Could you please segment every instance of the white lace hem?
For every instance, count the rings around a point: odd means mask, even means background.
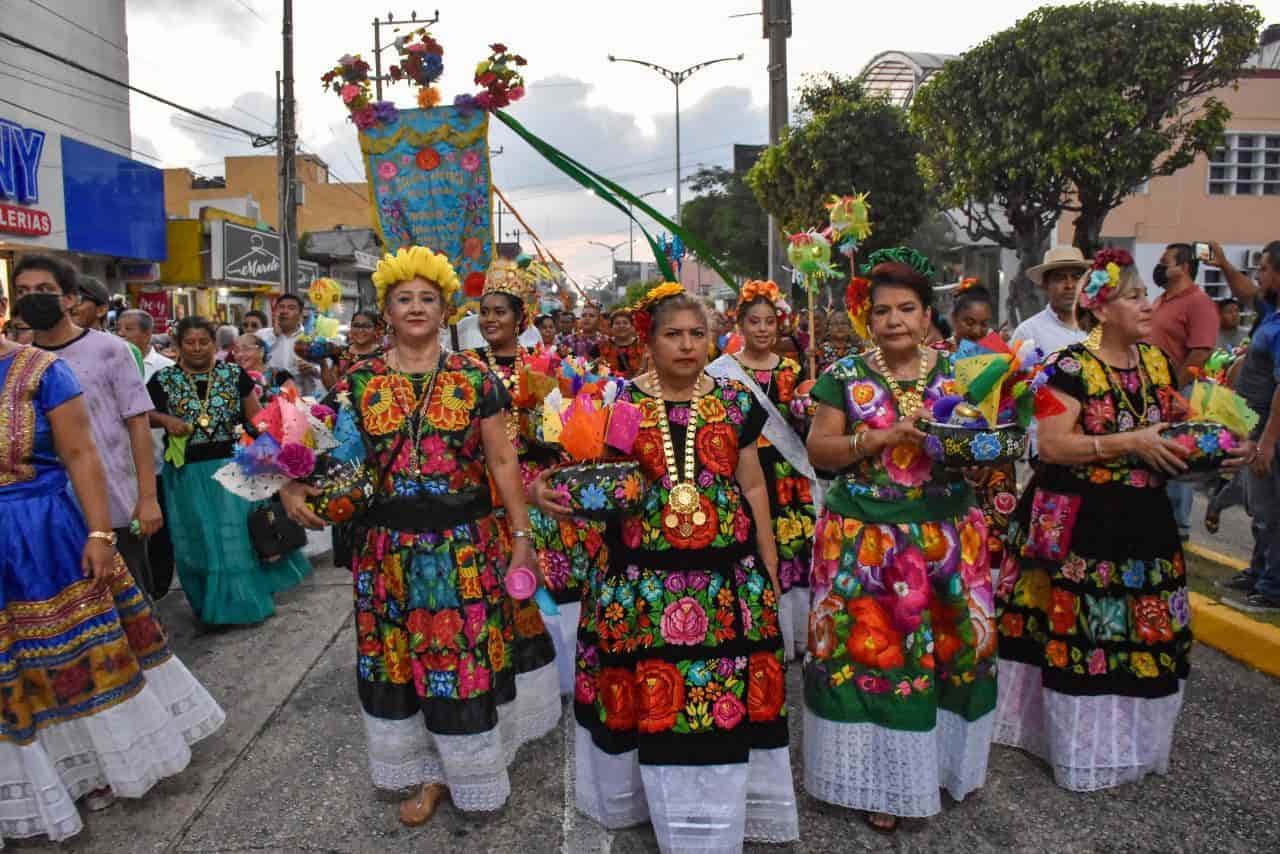
[[[779,609],[779,620],[783,637],[784,645],[788,658],[802,656],[807,648],[808,627],[810,608],[809,590],[805,588],[794,588],[783,594]]]
[[[941,811],[941,789],[945,788],[954,799],[961,800],[984,784],[995,717],[994,712],[970,722],[949,711],[938,710],[936,728],[930,732],[912,732],[889,729],[872,723],[845,723],[826,720],[806,709],[804,718],[805,790],[820,800],[848,808],[905,817],[929,817]]]
[[[542,615],[545,627],[552,639],[555,650],[555,657],[561,695],[571,697],[574,692],[575,670],[577,643],[577,632],[581,606],[577,601],[559,606],[559,615]]]
[[[746,763],[700,766],[668,766],[640,765],[636,751],[613,756],[598,749],[585,728],[575,726],[575,797],[578,810],[610,830],[651,822],[662,852],[741,852],[744,840],[768,843],[783,843],[799,840],[798,816],[788,749],[752,750]]]
[[[510,782],[507,770],[520,746],[543,736],[556,727],[561,711],[555,665],[551,664],[517,676],[517,699],[499,708],[499,725],[488,732],[469,735],[437,735],[428,732],[420,715],[402,720],[379,719],[362,712],[373,784],[376,788],[396,790],[431,783],[445,783],[455,806],[462,811],[492,811],[501,807],[510,795]]]
[[[176,657],[144,672],[147,684],[135,697],[83,718],[42,729],[31,744],[0,743],[0,848],[4,838],[22,838],[43,835],[56,842],[72,837],[83,828],[75,802],[89,792],[109,785],[117,797],[140,798],[162,779],[182,772],[191,760],[190,746],[216,731],[226,719],[223,710]]]
[[[997,706],[995,742],[1025,750],[1051,765],[1056,783],[1067,790],[1083,792],[1100,790],[1134,782],[1150,773],[1167,774],[1175,724],[1182,704],[1183,684],[1174,695],[1158,698],[1142,698],[1113,695],[1087,696],[1066,695],[1043,687],[1041,669],[1026,663],[1000,660],[1000,692]]]

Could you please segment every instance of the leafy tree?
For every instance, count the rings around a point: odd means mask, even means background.
[[[922,221],[930,205],[916,161],[920,148],[919,138],[909,129],[905,112],[885,99],[867,97],[856,80],[838,75],[828,74],[808,78],[799,93],[797,113],[798,126],[785,128],[778,143],[767,148],[745,178],[763,208],[776,217],[782,228],[789,232],[825,226],[828,216],[823,204],[829,195],[869,191],[874,232],[859,250],[864,252],[901,243]]]
[[[768,254],[768,219],[740,173],[721,167],[699,169],[692,177],[689,185],[698,196],[682,204],[682,224],[714,248],[720,262],[732,275],[759,279],[767,268]]]

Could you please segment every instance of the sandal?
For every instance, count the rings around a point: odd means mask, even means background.
[[[1217,534],[1220,526],[1220,515],[1207,510],[1203,522],[1206,531],[1210,534]]]
[[[425,824],[432,818],[439,804],[448,794],[448,788],[441,783],[425,784],[417,794],[401,802],[399,809],[399,821],[406,826],[415,827]]]
[[[885,834],[893,834],[898,828],[898,817],[886,813],[864,812],[864,818],[865,822],[870,828],[878,833]]]

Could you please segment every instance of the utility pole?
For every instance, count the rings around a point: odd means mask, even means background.
[[[374,67],[375,101],[383,100],[382,83],[386,78],[382,73],[381,53],[387,47],[394,45],[394,41],[387,45],[382,44],[380,32],[380,26],[391,26],[410,25],[416,27],[427,27],[439,22],[439,15],[438,10],[434,11],[431,19],[419,20],[415,9],[408,20],[396,20],[392,12],[388,13],[385,21],[375,17],[372,22],[374,33]]]
[[[282,26],[283,62],[280,139],[281,163],[280,175],[282,204],[278,226],[281,236],[281,293],[292,293],[296,290],[298,257],[296,196],[297,192],[297,170],[296,165],[297,147],[293,63],[293,25],[292,0],[283,0]]]
[[[764,36],[769,42],[769,143],[774,146],[779,142],[782,129],[788,124],[789,114],[787,79],[787,40],[792,32],[790,0],[763,0],[763,22]],[[778,225],[774,216],[770,215],[768,221],[768,279],[777,282],[782,270],[783,250]],[[784,292],[789,292],[789,288],[784,288]]]

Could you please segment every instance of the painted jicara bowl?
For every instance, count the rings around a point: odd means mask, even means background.
[[[640,507],[644,491],[644,481],[637,462],[631,461],[587,463],[563,466],[552,470],[549,479],[550,484],[571,508],[574,516],[599,521],[606,521]]]
[[[917,424],[926,435],[924,446],[926,454],[932,459],[950,468],[962,468],[994,465],[1017,462],[1025,453],[1027,438],[1026,431],[1015,424],[1000,425],[994,428],[977,428],[923,421]]]
[[[1206,475],[1217,471],[1229,457],[1228,452],[1237,447],[1240,442],[1231,431],[1219,423],[1205,421],[1201,422],[1178,422],[1172,424],[1161,433],[1162,437],[1182,446],[1189,454],[1185,459],[1189,469],[1179,479]]]

